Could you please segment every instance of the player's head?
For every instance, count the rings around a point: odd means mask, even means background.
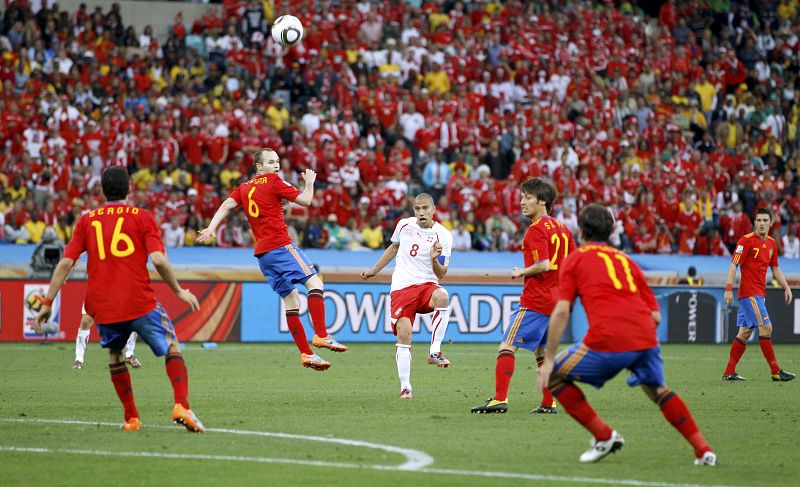
[[[280,168],[280,159],[277,153],[272,148],[267,147],[259,149],[254,153],[253,158],[255,168],[257,174],[266,174],[277,173]]]
[[[113,166],[105,170],[101,177],[101,183],[102,191],[107,201],[111,202],[125,200],[129,191],[129,177],[127,171],[123,168],[119,166]]]
[[[550,213],[553,203],[558,195],[555,186],[548,180],[541,178],[529,178],[520,185],[521,199],[521,206],[524,215],[529,218],[537,218]]]
[[[769,209],[765,207],[766,208],[761,208],[756,211],[754,222],[754,227],[755,233],[761,237],[767,236],[772,223],[772,218],[771,213]]]
[[[581,240],[585,242],[607,242],[611,233],[614,223],[613,218],[608,210],[601,205],[593,203],[586,206],[581,212],[579,222],[581,236]]]
[[[417,219],[417,223],[420,227],[429,228],[433,225],[433,215],[435,211],[435,206],[433,198],[429,193],[419,193],[414,200],[414,214]]]

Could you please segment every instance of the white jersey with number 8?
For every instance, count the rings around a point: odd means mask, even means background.
[[[422,228],[417,224],[416,217],[410,217],[399,221],[391,238],[391,243],[400,244],[396,259],[396,266],[392,276],[391,291],[401,290],[411,286],[430,282],[438,283],[438,279],[433,271],[431,255],[433,245],[438,241],[442,246],[441,260],[444,266],[448,266],[452,248],[452,235],[445,227],[436,221],[431,228]]]

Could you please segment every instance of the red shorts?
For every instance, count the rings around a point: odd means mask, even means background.
[[[413,285],[400,290],[394,291],[390,294],[392,309],[391,314],[393,331],[396,336],[395,322],[403,317],[407,318],[413,323],[417,314],[426,314],[435,311],[430,305],[431,297],[436,290],[441,288],[438,284],[430,282],[426,283]]]

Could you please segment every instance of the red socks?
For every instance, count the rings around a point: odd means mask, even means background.
[[[288,327],[297,346],[300,352],[310,355],[313,354],[309,346],[304,329],[299,317],[299,310],[295,309],[287,309],[285,315]]]
[[[580,389],[571,382],[567,382],[554,386],[552,392],[570,416],[591,432],[595,439],[599,441],[605,441],[611,438],[612,432],[611,428],[600,418],[588,402]]]
[[[323,296],[323,291],[320,289],[312,289],[308,291],[308,307],[311,317],[311,321],[315,331],[315,334],[321,338],[324,338],[328,336],[325,322],[325,310]]]
[[[730,353],[729,361],[725,370],[724,375],[729,375],[735,373],[737,365],[742,356],[746,349],[746,342],[742,341],[737,336],[733,341],[731,346]],[[770,350],[771,348],[771,342],[770,344]],[[762,348],[763,351],[763,345]]]
[[[759,344],[763,354],[768,363],[770,367],[771,374],[777,374],[780,370],[771,341],[771,336],[759,336]]]
[[[127,421],[133,418],[138,418],[139,414],[135,404],[130,375],[125,362],[113,364],[109,364],[109,368],[112,382],[119,398],[124,408],[125,421]]]
[[[498,355],[496,365],[496,393],[494,399],[499,401],[503,401],[507,399],[507,395],[511,378],[514,372],[515,357],[513,352],[507,351],[501,351]]]
[[[553,395],[548,388],[544,388],[542,397],[541,406],[546,407],[553,407],[555,401]],[[544,357],[537,357],[537,369],[540,369],[544,361]]]
[[[188,374],[183,357],[180,353],[169,353],[166,357],[166,371],[173,388],[174,398],[174,402],[180,404],[187,409],[190,409],[188,398]]]
[[[699,429],[686,405],[678,395],[670,390],[667,390],[660,396],[656,402],[659,406],[664,416],[686,439],[691,445],[697,458],[702,457],[705,452],[712,451]]]

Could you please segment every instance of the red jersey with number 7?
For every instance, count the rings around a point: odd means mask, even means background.
[[[559,280],[559,271],[563,261],[576,248],[572,234],[563,223],[549,216],[543,216],[532,223],[527,230],[523,239],[522,251],[525,269],[537,263],[550,260],[550,270],[537,275],[525,278],[523,290],[520,300],[520,305],[526,308],[547,316],[551,314],[555,306]]]
[[[767,268],[778,266],[777,246],[775,240],[768,236],[763,240],[754,233],[749,233],[742,237],[738,242],[731,261],[741,268],[741,279],[738,291],[738,299],[754,296],[765,297],[766,279]]]
[[[656,328],[651,313],[660,309],[640,267],[624,253],[606,244],[587,243],[566,258],[561,269],[558,299],[573,303],[576,297],[580,297],[588,319],[589,329],[582,342],[593,350],[603,352],[620,352],[644,350],[658,346]]]
[[[165,250],[160,231],[151,212],[122,203],[110,203],[81,216],[76,225],[73,236],[65,250],[64,257],[77,261],[83,252],[87,253],[87,265],[88,283],[85,301],[86,312],[99,324],[107,325],[139,318],[151,312],[156,307],[156,297],[151,285],[147,264],[149,253]]]
[[[265,175],[257,176],[233,189],[229,197],[235,200],[237,204],[243,207],[256,241],[255,250],[255,255],[259,255],[292,243],[284,218],[283,200],[294,201],[302,192],[278,176],[277,172]]]

